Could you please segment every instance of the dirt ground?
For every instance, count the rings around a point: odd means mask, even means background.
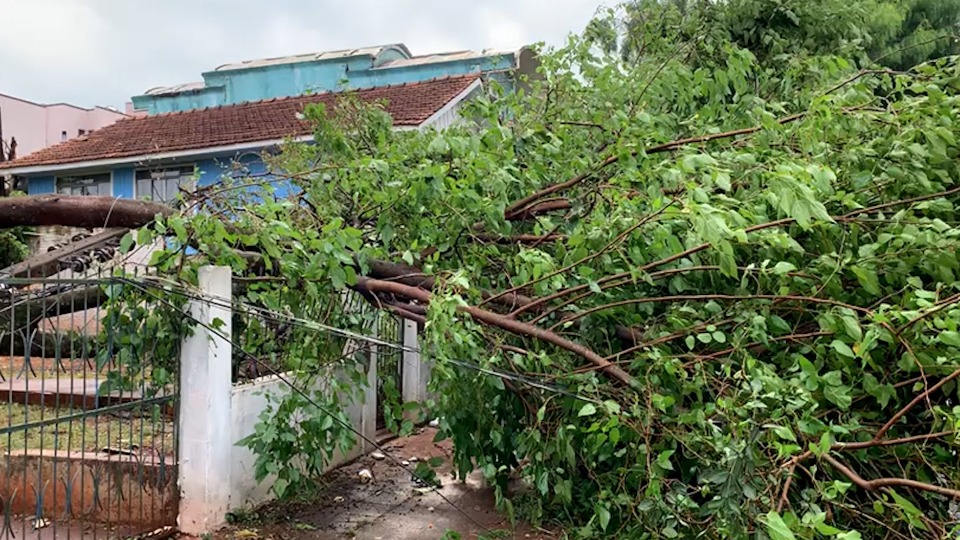
[[[292,503],[272,504],[254,511],[235,514],[237,522],[213,535],[216,540],[329,540],[352,539],[361,540],[508,539],[543,540],[559,538],[556,534],[522,524],[515,527],[495,511],[493,490],[485,487],[477,473],[462,482],[453,479],[450,473],[450,442],[434,443],[435,430],[427,428],[412,436],[384,444],[384,453],[403,461],[417,461],[440,456],[445,462],[437,471],[442,484],[439,493],[416,489],[409,472],[389,458],[378,459],[369,454],[326,475],[328,483],[314,500]],[[363,483],[359,474],[364,468],[372,472],[373,480]]]

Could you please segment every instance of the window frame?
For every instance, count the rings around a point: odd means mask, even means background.
[[[197,186],[197,180],[198,166],[195,162],[191,164],[170,165],[159,167],[140,167],[134,169],[133,180],[133,186],[134,198],[137,200],[145,200],[144,197],[152,197],[154,190],[154,183],[158,180],[153,178],[144,178],[144,180],[149,180],[151,184],[150,189],[148,194],[141,194],[139,174],[144,173],[149,174],[160,171],[166,171],[172,169],[184,170],[190,168],[191,172],[189,176],[185,176],[182,172],[178,179],[178,187],[184,186],[184,178],[190,178],[190,184],[187,188],[187,191],[195,191]],[[158,201],[150,198],[151,201],[169,205],[175,203],[176,199],[165,201]]]
[[[74,194],[61,192],[60,189],[61,183],[65,180],[70,180],[75,181],[98,176],[107,176],[107,182],[100,182],[100,184],[106,184],[108,187],[108,193],[104,195],[100,193],[100,196],[113,196],[114,192],[114,175],[113,171],[108,171],[106,172],[97,172],[86,174],[78,174],[59,176],[55,177],[54,186],[54,193],[60,195],[72,195]],[[77,195],[80,196],[97,196],[95,195]]]

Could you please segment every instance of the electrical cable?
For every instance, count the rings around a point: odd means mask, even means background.
[[[336,422],[347,429],[382,453],[390,460],[424,485],[431,486],[431,491],[435,493],[445,502],[486,532],[493,533],[490,529],[453,502],[428,481],[406,465],[400,459],[385,451],[384,447],[362,433],[347,422],[342,420],[324,407],[317,403],[311,396],[289,381],[283,375],[269,366],[264,365],[271,374],[298,394],[312,406],[329,416]],[[132,284],[165,305],[182,312],[184,316],[229,343],[246,356],[258,363],[262,363],[260,360],[237,344],[233,340],[211,325],[199,320],[190,313],[185,312],[165,299],[154,293],[148,288],[138,284]]]

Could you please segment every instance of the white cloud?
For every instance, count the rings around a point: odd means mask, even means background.
[[[570,31],[580,31],[598,7],[600,0],[486,0],[480,3],[472,0],[355,0],[351,3],[325,0],[0,0],[0,92],[38,101],[66,101],[86,106],[97,104],[120,106],[132,96],[152,87],[201,80],[200,73],[225,63],[257,58],[402,42],[416,55],[463,49],[506,48],[542,41],[559,45]]]

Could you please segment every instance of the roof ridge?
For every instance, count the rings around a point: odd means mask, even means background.
[[[177,111],[171,111],[134,118],[139,119],[153,118],[212,110],[216,110],[267,103],[303,99],[332,94],[344,94],[352,92],[367,92],[386,89],[401,88],[417,85],[456,79],[480,78],[481,72],[471,72],[466,74],[452,75],[443,75],[428,79],[360,88],[336,90],[325,90],[312,93],[304,93],[292,96],[278,96],[256,100],[210,106],[201,108]]]

